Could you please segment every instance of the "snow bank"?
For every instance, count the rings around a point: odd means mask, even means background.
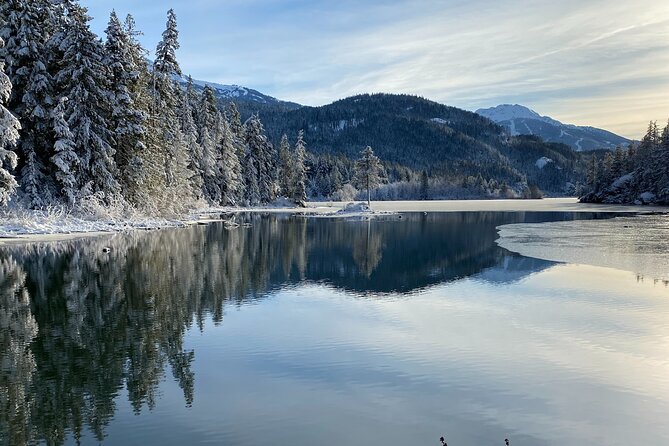
[[[6,210],[0,213],[0,239],[41,238],[35,236],[56,235],[71,235],[94,234],[126,231],[140,229],[153,229],[184,226],[185,222],[181,220],[160,218],[135,217],[110,219],[98,218],[88,218],[75,215],[59,208],[52,208],[45,210],[24,210],[18,209]]]

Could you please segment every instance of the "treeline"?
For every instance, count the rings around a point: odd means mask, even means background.
[[[656,122],[650,122],[646,133],[638,145],[632,145],[626,151],[620,148],[612,152],[607,152],[602,156],[593,155],[589,162],[587,172],[587,192],[581,197],[581,201],[588,202],[616,203],[657,204],[669,205],[669,122],[661,133]]]
[[[8,0],[0,5],[0,68],[4,69],[0,82],[0,203],[5,206],[11,199],[29,208],[41,208],[52,205],[114,207],[137,209],[149,214],[177,214],[186,211],[199,201],[214,205],[256,205],[270,202],[279,196],[286,196],[298,202],[305,201],[305,144],[300,132],[294,149],[281,142],[281,161],[278,152],[268,139],[257,114],[243,122],[233,103],[222,113],[212,88],[207,87],[199,93],[190,83],[185,87],[178,82],[182,74],[176,55],[179,44],[176,16],[173,10],[169,10],[166,27],[157,45],[152,65],[147,62],[148,54],[137,39],[140,34],[130,14],[122,21],[112,11],[103,42],[90,29],[88,11],[75,0]]]
[[[547,143],[536,137],[528,136],[511,137],[497,124],[479,115],[410,95],[367,94],[350,97],[321,107],[304,107],[294,110],[261,109],[269,137],[276,141],[283,134],[303,129],[312,154],[313,166],[309,174],[309,188],[314,196],[338,199],[349,187],[351,158],[357,157],[361,147],[371,145],[388,172],[388,182],[373,194],[378,199],[399,199],[442,198],[523,197],[530,188],[537,188],[554,195],[575,194],[585,180],[585,157],[563,144]],[[424,170],[429,178],[428,194],[420,193]],[[549,158],[550,163],[540,168],[536,164],[541,157]]]

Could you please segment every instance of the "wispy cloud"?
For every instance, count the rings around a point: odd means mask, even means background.
[[[648,120],[669,117],[669,3],[653,0],[528,1],[452,0],[339,1],[319,0],[175,0],[171,2],[124,0],[85,0],[95,18],[94,27],[100,33],[113,6],[119,13],[132,12],[145,33],[144,42],[151,50],[160,36],[166,8],[174,7],[179,17],[183,45],[179,55],[184,70],[199,78],[225,83],[239,83],[281,98],[311,105],[323,104],[352,94],[377,91],[418,94],[444,103],[470,109],[506,102],[522,103],[563,121],[604,127],[637,138]]]

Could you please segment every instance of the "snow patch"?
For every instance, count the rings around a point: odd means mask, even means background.
[[[432,118],[431,121],[440,124],[449,124],[449,121],[441,118]]]
[[[612,188],[616,189],[619,188],[630,181],[634,178],[634,175],[632,173],[621,176],[616,180],[615,180],[613,184],[612,183]]]
[[[538,159],[535,164],[537,168],[542,169],[548,164],[551,163],[553,163],[553,160],[549,158],[545,157],[542,157]]]

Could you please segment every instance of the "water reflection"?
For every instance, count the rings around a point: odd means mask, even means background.
[[[364,294],[409,293],[432,285],[470,276],[489,281],[517,280],[553,264],[513,255],[495,245],[495,227],[501,224],[574,218],[567,214],[465,213],[457,214],[415,214],[363,222],[254,214],[242,217],[252,225],[229,230],[221,224],[54,243],[10,246],[0,249],[0,440],[7,444],[23,444],[38,441],[61,445],[69,434],[78,440],[87,429],[100,442],[116,412],[119,395],[125,395],[135,414],[157,406],[159,385],[168,373],[179,384],[185,406],[194,405],[194,350],[184,349],[184,335],[193,325],[202,331],[208,318],[217,324],[222,323],[225,303],[253,302],[282,287],[304,281],[323,282],[340,289]]]

